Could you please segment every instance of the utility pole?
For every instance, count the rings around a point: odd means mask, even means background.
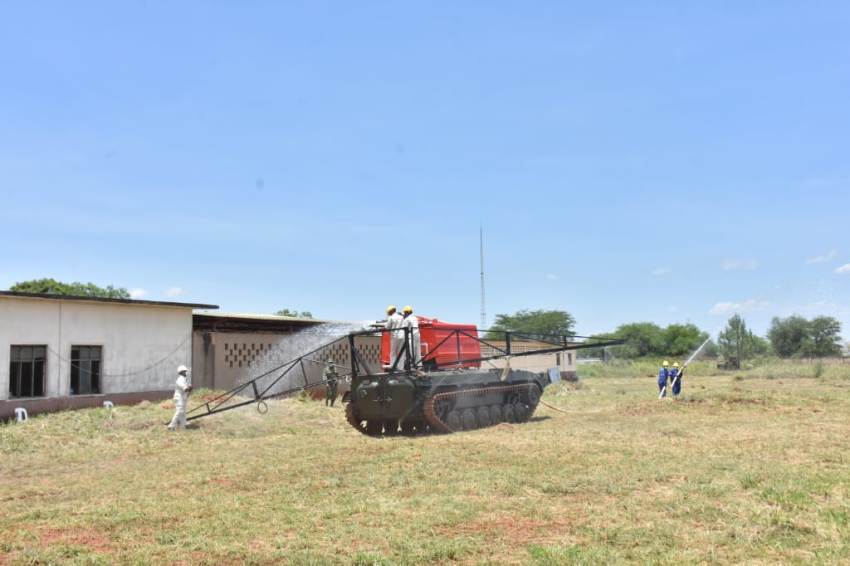
[[[483,229],[483,225],[480,225],[480,302],[481,300],[480,309],[480,330],[486,329],[486,313],[485,290],[484,258]]]

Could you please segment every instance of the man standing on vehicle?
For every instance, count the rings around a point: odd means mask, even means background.
[[[390,348],[390,354],[388,367],[392,367],[404,343],[404,334],[402,330],[403,322],[403,317],[397,311],[394,305],[387,306],[387,319],[385,326],[389,334]]]
[[[408,353],[405,366],[407,368],[415,368],[419,363],[421,356],[421,343],[418,318],[413,313],[413,308],[410,306],[405,306],[403,310],[403,328],[408,329],[405,335],[409,338],[408,349]]]

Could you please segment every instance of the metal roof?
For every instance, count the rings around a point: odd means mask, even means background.
[[[172,307],[196,309],[218,309],[217,305],[177,302],[128,299],[64,295],[44,293],[30,293],[7,291],[0,291],[0,297],[25,298],[55,300],[78,301],[124,304],[142,306],[155,306]]]
[[[259,313],[216,312],[212,313],[196,312],[193,315],[201,317],[210,317],[245,320],[256,320],[278,322],[290,322],[314,324],[324,323],[329,321],[319,319],[287,316]]]
[[[309,326],[318,325],[326,322],[322,320],[254,313],[207,313],[195,311],[193,315],[193,328],[197,331],[228,332],[278,332],[288,333],[295,332]]]

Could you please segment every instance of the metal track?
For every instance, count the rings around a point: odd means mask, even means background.
[[[360,432],[366,435],[366,429],[359,417],[353,403],[349,402],[346,406],[346,418],[349,424],[354,428]]]
[[[427,421],[431,428],[439,432],[448,433],[455,432],[452,428],[439,417],[436,411],[436,403],[441,400],[466,396],[482,396],[494,393],[501,393],[515,391],[519,391],[530,388],[537,388],[537,384],[533,383],[526,383],[517,385],[495,386],[472,389],[463,389],[436,394],[427,399],[423,407],[423,411]],[[537,402],[529,406],[528,416],[523,420],[527,420],[535,411]]]

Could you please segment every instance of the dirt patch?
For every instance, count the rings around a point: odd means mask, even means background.
[[[634,416],[640,416],[657,413],[659,405],[656,402],[651,405],[645,404],[625,406],[617,408],[617,415]]]
[[[723,397],[720,401],[724,404],[749,405],[767,405],[767,400],[758,398],[754,398],[738,397],[733,396],[731,397]]]
[[[42,546],[48,547],[59,544],[85,547],[97,552],[107,553],[113,550],[111,538],[104,534],[93,530],[73,529],[52,529],[48,528],[43,530],[39,534],[39,539]]]
[[[439,531],[443,536],[450,537],[456,536],[483,535],[489,539],[493,537],[504,540],[513,545],[524,545],[530,543],[541,543],[556,540],[563,540],[563,536],[571,530],[572,525],[563,520],[551,521],[538,520],[506,515],[478,519],[452,526],[439,527]]]

